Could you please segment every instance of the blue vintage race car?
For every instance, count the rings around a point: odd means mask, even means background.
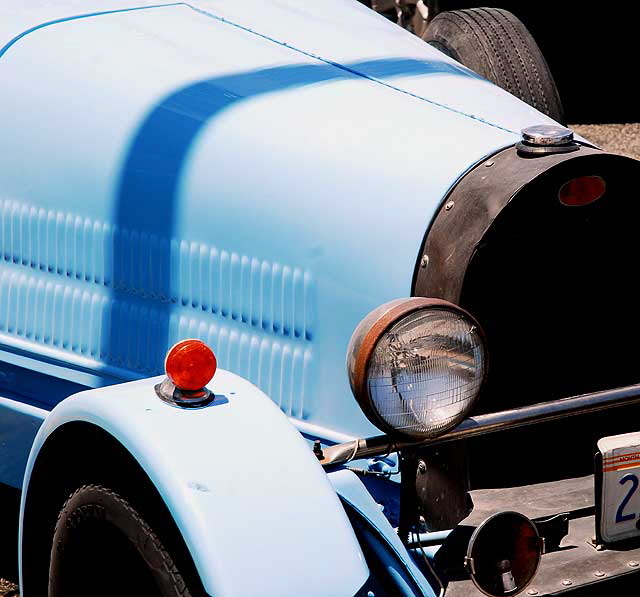
[[[354,0],[201,0],[173,3],[83,0],[7,0],[0,7],[0,261],[0,482],[5,492],[20,492],[19,564],[22,597],[45,595],[280,596],[499,595],[555,593],[618,576],[637,568],[639,429],[635,271],[638,162],[603,152]]]

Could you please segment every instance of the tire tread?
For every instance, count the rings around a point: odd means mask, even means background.
[[[434,42],[435,47],[446,47],[451,56],[537,109],[560,122],[564,119],[561,102],[550,70],[534,39],[524,25],[511,13],[503,9],[491,8],[471,8],[443,12],[437,15],[429,25],[422,37],[426,42]]]
[[[90,518],[95,510],[95,505],[87,504],[76,506],[75,502],[88,493],[95,493],[109,498],[123,508],[135,523],[139,526],[141,534],[145,536],[145,547],[149,542],[159,555],[162,568],[170,579],[174,590],[181,597],[192,597],[187,585],[171,556],[158,536],[139,513],[120,495],[109,488],[96,484],[87,484],[79,487],[67,498],[57,517],[56,530],[63,522],[68,527],[73,524],[76,519],[85,517]],[[53,549],[57,548],[54,544]]]

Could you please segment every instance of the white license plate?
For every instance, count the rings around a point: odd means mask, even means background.
[[[600,524],[599,533],[602,540],[607,543],[640,536],[640,433],[631,433],[615,436],[606,437],[598,441],[598,448],[601,455],[601,470],[595,473],[601,475],[600,508],[599,516]]]

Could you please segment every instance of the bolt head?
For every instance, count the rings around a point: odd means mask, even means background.
[[[451,210],[454,206],[455,205],[454,201],[449,201],[445,206],[445,210],[447,211]]]
[[[637,561],[633,560],[631,561],[629,561],[627,565],[630,567],[634,568],[639,566],[640,565]]]
[[[570,586],[573,584],[571,580],[569,579],[565,579],[561,581],[561,584],[564,586]]]

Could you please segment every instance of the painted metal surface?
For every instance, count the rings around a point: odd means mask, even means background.
[[[51,431],[68,421],[90,421],[111,433],[133,454],[158,487],[189,547],[206,589],[217,596],[258,594],[266,586],[277,595],[354,594],[369,572],[332,486],[300,436],[267,398],[308,429],[330,428],[334,436],[369,435],[375,431],[351,398],[343,360],[352,330],[372,307],[410,293],[413,269],[423,235],[443,197],[459,177],[481,159],[517,141],[519,128],[549,120],[353,1],[262,1],[173,3],[32,0],[0,6],[0,79],[11,92],[0,94],[3,133],[0,142],[0,322],[1,368],[20,367],[73,384],[97,387],[159,372],[167,346],[184,337],[200,337],[212,346],[221,365],[247,379],[220,370],[212,388],[227,399],[196,411],[181,411],[156,399],[152,379],[80,393],[64,401],[42,382],[42,396],[23,395],[0,402],[0,435],[29,428],[7,451],[23,458],[42,414],[20,401],[57,405],[40,428],[26,470],[25,485],[41,445]],[[256,468],[256,447],[267,444],[285,457]],[[258,530],[261,536],[261,557],[246,558],[246,550]],[[0,475],[14,484],[25,459]],[[381,514],[373,524],[389,526]]]
[[[514,107],[520,101],[484,80],[467,69],[354,0],[328,0],[321,3],[311,0],[297,0],[228,2],[224,0],[196,0],[186,3],[177,3],[194,9],[238,27],[333,63],[362,62],[357,72],[400,88],[404,91],[496,125],[517,130],[532,123],[553,123],[550,119],[525,104]],[[164,4],[153,0],[121,0],[97,1],[68,0],[53,4],[45,0],[34,0],[28,7],[16,9],[10,5],[0,10],[3,23],[0,27],[0,42],[5,44],[28,29],[39,26],[43,23],[106,11],[127,10]],[[432,77],[415,77],[400,68],[391,71],[379,68],[378,61],[390,56],[422,62],[425,76],[431,74],[429,66],[438,65],[438,80],[435,86]],[[471,83],[474,91],[469,93]],[[476,79],[472,84],[469,77]]]
[[[47,374],[32,370],[29,366],[31,360],[20,355],[0,350],[0,443],[0,483],[17,489],[21,488],[29,452],[37,431],[53,405],[71,394],[85,389],[83,385],[62,379],[55,375],[62,370],[59,366],[45,363],[52,370]]]
[[[361,435],[374,431],[351,398],[344,368],[344,355],[351,332],[364,314],[387,299],[409,295],[413,268],[422,236],[439,202],[456,178],[480,158],[518,139],[505,129],[524,119],[530,124],[530,108],[513,101],[504,113],[505,126],[491,125],[370,79],[373,68],[380,78],[430,81],[434,88],[453,78],[481,88],[488,85],[429,51],[430,60],[407,56],[404,44],[417,41],[402,32],[398,52],[371,59],[369,45],[342,66],[313,57],[182,4],[70,20],[37,29],[12,44],[0,59],[0,75],[19,92],[0,97],[0,112],[12,115],[2,139],[2,272],[0,288],[6,307],[0,314],[0,338],[5,347],[26,347],[36,355],[51,350],[62,360],[105,375],[105,380],[158,373],[167,345],[191,335],[211,343],[222,365],[257,383],[289,416],[346,434]],[[24,158],[39,167],[26,178]],[[390,120],[380,116],[403,112],[403,118]]]
[[[396,531],[392,528],[380,507],[375,501],[362,483],[353,472],[345,469],[328,472],[328,477],[337,494],[352,507],[382,535],[388,544],[389,548],[400,558],[413,578],[423,591],[425,596],[435,597],[434,589],[413,561],[399,537]]]
[[[306,442],[271,401],[252,384],[227,371],[219,370],[209,386],[218,398],[208,406],[192,410],[181,409],[159,400],[153,388],[160,378],[137,381],[111,387],[86,391],[61,402],[48,416],[36,438],[25,477],[25,490],[39,451],[51,432],[70,421],[85,421],[102,427],[125,446],[145,470],[165,501],[191,553],[205,589],[212,595],[223,597],[266,594],[287,596],[310,595],[354,595],[368,577],[368,570],[356,539],[336,494]],[[286,454],[286,458],[267,458],[260,452],[268,445],[270,454]],[[340,574],[327,574],[327,570],[340,570]]]
[[[2,421],[0,428],[0,478],[4,484],[19,489],[22,485],[28,457],[35,437],[48,411],[16,401],[13,397],[0,395],[0,405]]]

